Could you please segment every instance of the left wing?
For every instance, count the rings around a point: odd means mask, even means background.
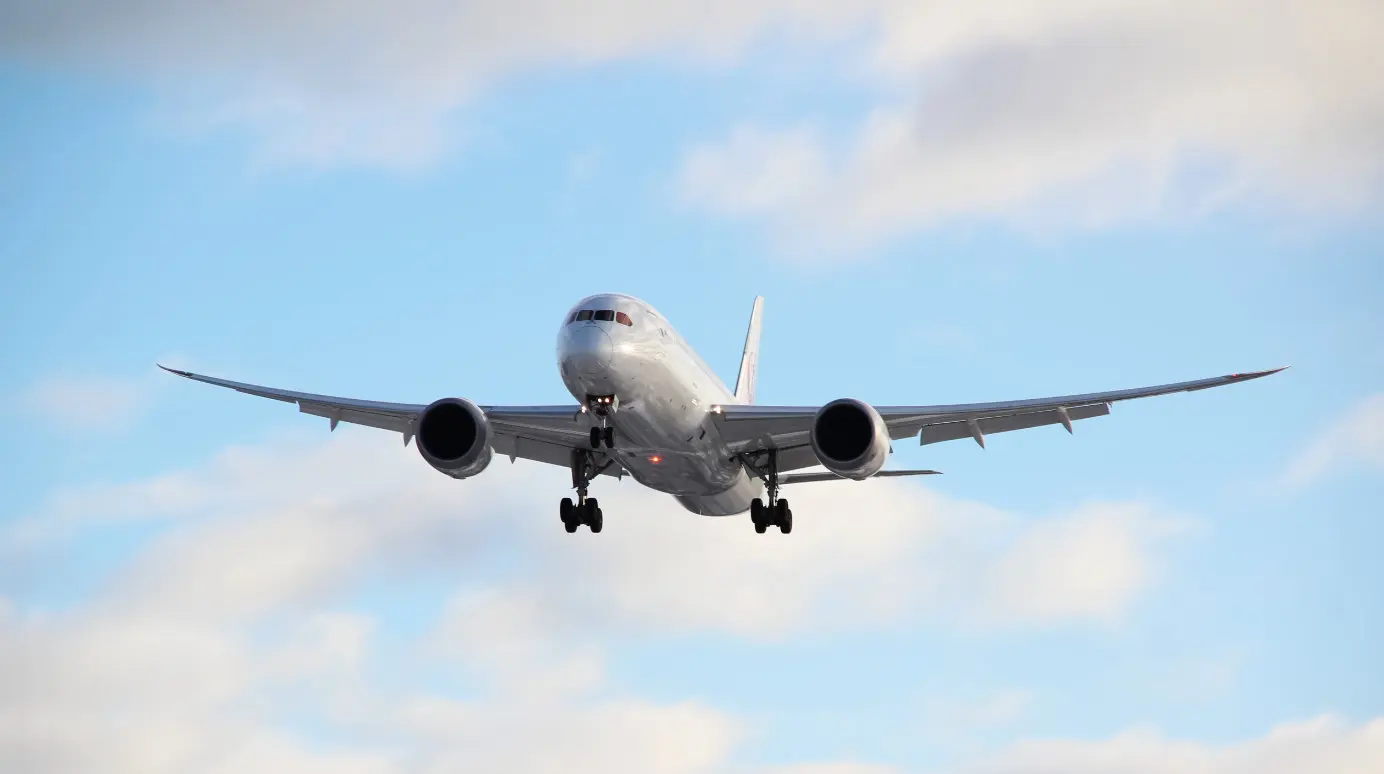
[[[580,408],[575,405],[560,406],[480,406],[494,430],[493,450],[498,454],[568,467],[571,463],[571,450],[578,448],[589,449],[588,426],[578,420]],[[186,378],[273,400],[297,404],[300,412],[329,419],[332,431],[341,422],[372,427],[401,433],[406,446],[413,439],[415,419],[427,404],[390,403],[361,400],[278,389],[211,377],[160,365],[164,370]],[[617,463],[607,468],[609,475],[619,475],[624,471]]]
[[[1061,424],[1071,433],[1073,421],[1109,414],[1112,402],[1211,388],[1256,379],[1285,370],[1279,368],[1141,388],[1016,401],[928,406],[876,406],[894,441],[917,434],[921,445],[970,437],[983,447],[985,435],[1046,425]],[[809,444],[808,435],[818,406],[767,406],[726,404],[712,409],[718,416],[722,436],[734,453],[745,454],[778,449],[778,470],[787,471],[817,465],[818,461]]]

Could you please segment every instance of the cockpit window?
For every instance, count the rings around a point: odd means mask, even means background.
[[[575,320],[580,321],[590,320],[592,317],[592,310],[582,310],[577,313]]]
[[[599,310],[595,312],[594,319],[598,321],[612,321],[614,318],[614,310]]]
[[[632,321],[626,313],[617,311],[615,317],[616,322],[626,326],[632,326]]]

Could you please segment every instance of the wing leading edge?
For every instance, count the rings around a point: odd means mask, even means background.
[[[1071,433],[1073,421],[1109,414],[1113,402],[1175,393],[1195,391],[1252,380],[1280,372],[1284,367],[1140,388],[1015,401],[927,406],[876,406],[893,439],[897,440],[917,434],[921,445],[970,437],[983,447],[985,435],[1060,423]],[[808,435],[818,406],[781,406],[725,405],[716,408],[723,437],[735,453],[747,453],[772,448],[778,449],[780,470],[793,470],[818,464],[808,445]]]
[[[579,422],[579,406],[480,406],[495,431],[492,447],[497,454],[547,463],[565,467],[570,466],[572,448],[589,448],[588,428]],[[286,390],[227,380],[167,367],[160,364],[160,368],[178,376],[264,398],[296,404],[302,413],[327,418],[333,431],[340,422],[399,432],[407,446],[412,439],[416,420],[427,404],[392,403],[369,401]],[[622,475],[623,469],[616,465],[609,470],[610,475]]]

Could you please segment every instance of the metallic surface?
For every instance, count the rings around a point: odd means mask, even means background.
[[[741,513],[766,489],[756,471],[767,476],[820,465],[811,437],[819,406],[764,406],[752,404],[762,305],[756,298],[734,394],[656,310],[638,299],[621,294],[600,294],[583,299],[564,317],[557,339],[557,363],[562,381],[577,403],[539,406],[481,405],[452,398],[485,417],[486,448],[465,457],[449,475],[474,475],[496,454],[573,468],[583,458],[604,476],[633,476],[639,483],[672,495],[689,511],[707,516]],[[933,471],[877,471],[889,440],[917,435],[921,444],[968,438],[981,442],[989,434],[1056,424],[1070,431],[1074,421],[1108,414],[1112,402],[1229,385],[1280,372],[1279,368],[1134,389],[1016,401],[928,406],[869,406],[874,433],[866,458],[848,472],[858,476],[919,475]],[[426,405],[370,401],[287,390],[222,379],[165,367],[168,371],[190,379],[296,405],[300,412],[328,419],[333,431],[341,421],[399,432],[406,446],[415,436]],[[614,447],[591,447],[592,427],[614,428]],[[774,477],[779,483],[833,480],[837,474],[809,473]],[[582,310],[604,310],[612,320],[574,320]],[[627,325],[613,314],[622,313],[631,323]]]
[[[751,499],[761,495],[763,488],[726,449],[710,406],[735,401],[732,394],[654,308],[630,296],[602,294],[580,300],[563,319],[580,310],[611,310],[627,313],[633,325],[593,320],[565,323],[558,333],[557,360],[566,390],[581,404],[589,395],[617,395],[620,407],[605,420],[615,427],[615,459],[640,484],[674,495],[687,510],[704,515],[728,515],[747,511]],[[594,411],[586,413],[589,423],[600,422]],[[604,360],[604,368],[592,368],[592,363]]]
[[[809,438],[812,451],[827,470],[841,477],[857,480],[862,480],[872,477],[883,467],[890,450],[888,429],[879,413],[870,405],[856,399],[842,398],[828,403],[816,412]],[[860,453],[847,459],[835,459],[824,450],[821,440],[823,417],[833,410],[850,412],[853,421],[868,427],[869,441]]]

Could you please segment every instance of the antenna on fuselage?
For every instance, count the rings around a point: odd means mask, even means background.
[[[738,403],[747,404],[753,403],[760,343],[763,297],[758,295],[754,302],[748,328],[734,395]]]

